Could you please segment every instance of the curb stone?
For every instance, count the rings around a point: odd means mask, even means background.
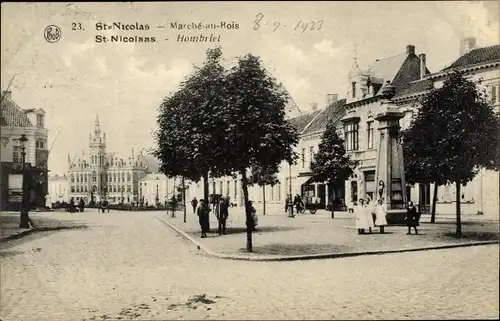
[[[36,231],[32,227],[31,229],[27,229],[22,231],[15,234],[8,235],[0,238],[0,242],[2,242],[2,243],[9,240],[20,238],[24,236],[28,235]],[[1,318],[0,320],[1,321]]]
[[[481,241],[457,244],[441,245],[413,248],[407,248],[388,250],[362,251],[356,252],[329,253],[313,254],[289,256],[250,256],[236,255],[222,254],[214,252],[194,239],[186,233],[167,221],[155,216],[159,220],[171,228],[183,237],[191,242],[207,256],[220,259],[251,261],[286,261],[307,260],[316,259],[339,258],[360,256],[367,255],[380,255],[385,254],[409,252],[433,250],[446,249],[464,247],[469,247],[483,245],[499,244],[499,240],[487,241]]]

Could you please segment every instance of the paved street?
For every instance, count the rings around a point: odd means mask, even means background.
[[[88,212],[75,214],[63,213],[47,213],[46,217],[61,217],[87,223],[90,228],[33,234],[1,245],[1,320],[17,320],[192,319],[406,319],[499,318],[499,246],[494,245],[444,250],[325,260],[282,262],[250,262],[213,259],[197,254],[195,248],[154,217],[155,213],[114,212],[103,214]]]

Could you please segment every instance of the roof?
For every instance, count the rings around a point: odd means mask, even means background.
[[[33,125],[26,114],[24,110],[19,107],[12,99],[4,95],[2,98],[0,119],[0,123],[2,126],[25,127],[33,127]]]
[[[442,70],[442,71],[457,68],[463,68],[472,65],[484,63],[497,60],[500,60],[500,45],[496,45],[492,46],[473,49],[466,53],[460,57],[450,65]]]
[[[301,115],[293,118],[290,118],[289,120],[293,127],[300,133],[304,130],[309,123],[321,112],[321,110],[317,110],[310,113]]]
[[[346,111],[346,99],[342,99],[336,101],[332,103],[325,109],[323,111],[319,116],[315,118],[302,134],[309,134],[325,130],[327,124],[332,122],[337,124],[343,116],[344,118]]]
[[[159,172],[159,163],[158,159],[153,156],[143,154],[141,156],[142,161],[144,168],[145,166],[148,172],[157,173]]]
[[[398,72],[405,61],[407,57],[407,53],[403,53],[398,55],[391,57],[383,59],[379,59],[369,66],[369,73],[371,77],[382,78],[385,80],[389,80],[392,82]]]
[[[409,83],[407,87],[398,93],[393,97],[393,99],[397,99],[402,97],[425,92],[428,90],[433,88],[433,83],[431,80],[427,79],[423,79],[423,80],[414,81]]]

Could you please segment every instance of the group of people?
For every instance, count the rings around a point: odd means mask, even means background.
[[[295,217],[293,207],[297,213],[299,213],[301,209],[305,208],[305,205],[303,201],[301,196],[298,194],[296,194],[292,201],[292,196],[288,195],[285,201],[285,212],[288,213],[288,217]]]
[[[207,233],[210,232],[210,214],[212,210],[209,203],[203,199],[199,201],[195,198],[191,202],[193,209],[193,213],[197,214],[201,230],[201,237],[203,238],[207,237]],[[218,223],[218,227],[217,231],[219,235],[223,235],[227,234],[227,220],[229,216],[229,208],[231,205],[229,197],[222,197],[219,201],[214,204],[214,210]],[[251,214],[251,218],[246,224],[255,232],[255,228],[258,224],[258,220],[255,209],[253,206],[252,201],[247,201],[247,210]]]
[[[370,199],[368,198],[365,200],[359,198],[358,205],[354,210],[356,219],[356,228],[359,234],[366,234],[366,231],[371,234],[373,228],[378,227],[381,234],[385,232],[385,226],[387,226],[387,213],[383,198],[377,201],[374,206],[370,206]],[[408,203],[405,221],[408,228],[408,235],[411,235],[411,228],[414,228],[416,234],[418,234],[417,226],[419,225],[420,216],[411,200]]]

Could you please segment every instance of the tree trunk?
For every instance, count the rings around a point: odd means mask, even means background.
[[[454,182],[456,183],[456,237],[460,237],[462,236],[461,225],[461,206],[460,202],[461,198],[461,193],[460,189],[461,185],[459,181]]]
[[[265,192],[265,185],[262,186],[263,190],[263,215],[267,214],[266,213],[266,207]]]
[[[436,208],[438,189],[438,184],[436,181],[434,184],[435,187],[434,188],[432,204],[431,215],[431,223],[435,223]]]
[[[175,216],[175,195],[176,197],[175,192],[176,188],[175,184],[176,180],[176,177],[174,177],[173,186],[173,195],[171,205],[172,203],[172,212],[171,217],[174,218]]]
[[[183,191],[182,194],[183,204],[184,218],[183,222],[186,223],[186,205],[185,188],[185,180],[183,176],[182,178],[182,187]]]
[[[335,196],[335,189],[333,185],[331,185],[332,187],[332,196],[330,206],[331,206],[331,218],[334,219],[334,203],[333,205],[334,198],[333,196]],[[330,199],[328,195],[326,196],[327,198],[327,204],[329,199],[330,201]]]
[[[249,207],[247,206],[248,198],[248,180],[246,174],[246,169],[241,169],[242,181],[242,186],[244,197],[244,202],[246,218],[247,238],[247,242],[246,246],[247,252],[252,252],[253,250],[252,239],[253,219],[249,210]]]
[[[209,185],[208,176],[208,172],[207,172],[203,174],[203,183],[204,197],[205,203],[209,205],[208,203],[209,199]],[[208,224],[208,233],[210,230],[209,221]]]

